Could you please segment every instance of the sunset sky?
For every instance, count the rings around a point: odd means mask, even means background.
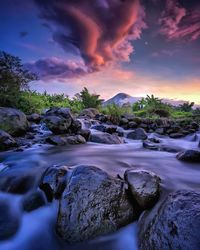
[[[153,94],[162,98],[168,98],[193,101],[200,105],[200,0],[145,0],[141,1],[137,0],[5,0],[0,0],[0,49],[20,57],[27,68],[38,74],[39,80],[31,84],[32,88],[38,91],[46,90],[51,93],[64,93],[72,96],[86,86],[92,91],[100,94],[106,99],[120,92],[124,92],[133,96],[144,96],[148,94]]]

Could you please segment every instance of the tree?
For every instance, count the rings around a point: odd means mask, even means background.
[[[185,112],[191,112],[193,107],[195,103],[193,102],[189,103],[191,102],[186,102],[181,105],[179,105],[178,109]]]
[[[14,102],[20,93],[21,90],[28,90],[28,83],[31,81],[36,79],[36,75],[30,72],[24,68],[21,62],[20,58],[11,55],[3,51],[0,51],[0,105],[3,106],[13,106]]]
[[[98,98],[100,98],[100,95],[94,94],[89,93],[88,89],[85,86],[84,88],[80,93],[78,98],[81,100],[84,108],[97,108],[102,104],[103,100]]]

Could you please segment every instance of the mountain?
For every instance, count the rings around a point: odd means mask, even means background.
[[[121,106],[128,103],[132,104],[136,102],[142,98],[143,97],[133,97],[125,93],[118,93],[113,97],[109,99],[103,103],[104,106],[112,104],[115,104]],[[168,103],[175,106],[178,106],[186,102],[187,101],[170,99],[165,98],[161,100],[165,103]],[[199,105],[195,105],[194,107],[199,107]]]
[[[132,104],[136,102],[142,98],[140,97],[133,97],[125,93],[118,93],[118,94],[108,100],[103,103],[104,107],[105,106],[112,104],[115,104],[121,106],[125,104],[129,104],[128,103]]]

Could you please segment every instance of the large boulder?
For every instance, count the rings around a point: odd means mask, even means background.
[[[51,144],[59,146],[70,145],[82,144],[86,143],[86,139],[81,135],[62,136],[58,135],[53,135],[55,136],[51,136],[46,139],[46,143],[47,142]]]
[[[143,170],[136,170],[130,169],[125,172],[125,173],[124,177],[127,182],[132,195],[133,195],[134,199],[138,202],[139,206],[144,210],[150,208],[155,205],[155,204],[159,198],[160,192],[160,178],[154,173],[149,171]]]
[[[200,151],[192,150],[186,150],[184,151],[183,151],[177,154],[177,159],[183,161],[189,162],[200,163]]]
[[[139,249],[145,250],[147,249],[152,250],[159,249],[163,249],[167,250],[174,249],[185,250],[189,249],[198,250],[200,246],[200,193],[193,191],[177,191],[168,195],[168,196],[163,202],[158,209],[150,218],[146,217],[145,214],[142,217],[139,222]]]
[[[2,150],[6,150],[16,146],[17,144],[13,137],[4,131],[2,130],[0,130],[0,151]]]
[[[0,107],[0,128],[8,133],[13,136],[19,136],[24,134],[27,130],[29,125],[25,114],[19,110],[11,108],[8,108]]]
[[[105,172],[93,166],[87,166],[81,165],[74,169],[67,183],[66,188],[62,195],[59,205],[59,209],[57,223],[57,233],[66,241],[72,243],[91,239],[100,235],[111,233],[133,221],[138,218],[137,208],[131,204],[126,191],[126,184],[121,180],[110,176]]]
[[[63,134],[68,132],[70,125],[71,127],[72,122],[72,118],[67,119],[63,117],[52,115],[50,116],[46,116],[44,120],[46,124],[47,128],[55,134]]]
[[[118,144],[123,143],[122,139],[118,136],[116,134],[112,134],[112,135],[108,133],[99,132],[97,133],[92,133],[90,136],[89,140],[92,142],[106,144]]]
[[[146,140],[148,136],[147,135],[144,129],[142,128],[138,128],[133,131],[128,133],[127,136],[128,139],[139,140]]]
[[[100,114],[98,110],[94,108],[86,108],[88,109],[83,109],[80,114],[80,116],[85,116],[89,118],[93,118],[91,119],[95,118],[95,116]]]

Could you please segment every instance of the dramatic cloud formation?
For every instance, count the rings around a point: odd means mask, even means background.
[[[34,62],[28,63],[24,66],[28,69],[35,73],[41,78],[46,80],[51,79],[51,80],[55,79],[60,80],[58,79],[72,78],[76,77],[83,76],[87,73],[88,73],[83,63],[79,62],[79,63],[72,61],[68,61],[60,59],[61,58],[51,57],[53,58],[41,59],[39,60]]]
[[[93,0],[95,1],[87,0],[62,0],[58,1],[54,0],[35,0],[40,10],[40,17],[43,19],[53,32],[53,39],[62,46],[63,49],[67,52],[79,53],[82,57],[90,72],[95,71],[109,62],[118,61],[129,61],[129,55],[134,51],[131,41],[140,38],[141,30],[146,27],[144,20],[145,14],[144,10],[140,5],[138,0]]]
[[[185,39],[191,40],[195,40],[199,38],[200,36],[200,8],[195,9],[191,10],[187,10],[180,5],[178,1],[179,0],[166,0],[166,9],[162,12],[162,16],[159,20],[159,24],[162,26],[160,30],[160,33],[166,36],[170,39],[187,38]]]

